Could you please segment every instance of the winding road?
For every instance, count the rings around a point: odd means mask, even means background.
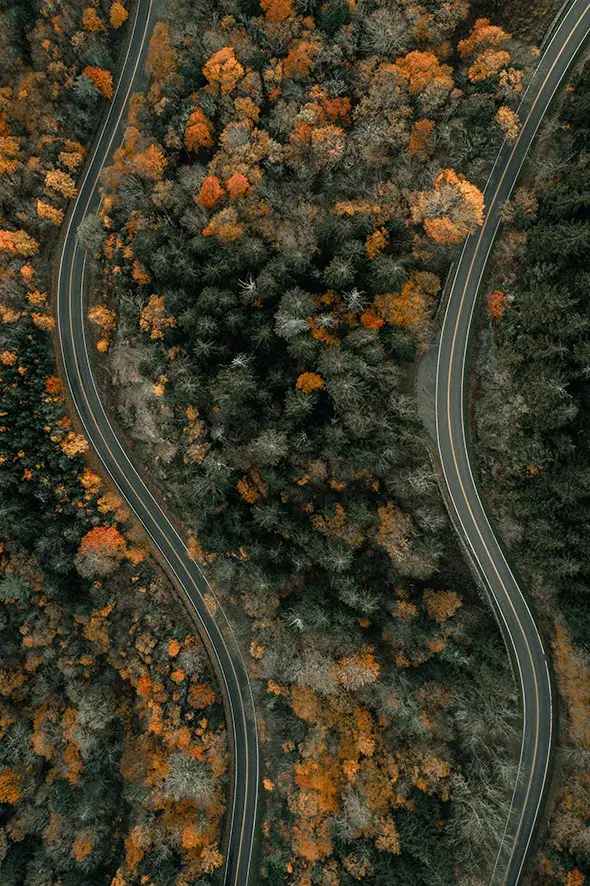
[[[102,405],[93,374],[84,327],[85,302],[84,295],[85,252],[76,244],[76,230],[86,215],[96,213],[100,204],[99,175],[104,166],[110,163],[115,149],[121,142],[127,114],[128,100],[142,73],[150,34],[157,17],[154,0],[137,0],[134,16],[117,86],[82,181],[78,195],[67,222],[61,253],[58,258],[57,315],[63,370],[75,407],[88,439],[106,470],[138,518],[184,592],[189,606],[196,616],[222,686],[231,721],[230,732],[233,737],[233,783],[226,823],[226,855],[222,881],[225,886],[248,886],[256,828],[259,781],[259,753],[255,710],[250,682],[240,649],[219,601],[211,604],[214,592],[196,563],[191,559],[185,543],[131,462]]]
[[[553,695],[547,655],[528,604],[488,518],[472,474],[465,430],[465,383],[470,333],[479,287],[504,205],[510,194],[540,122],[590,28],[590,3],[586,0],[573,0],[546,48],[521,107],[522,129],[516,142],[503,145],[485,190],[486,213],[483,226],[466,241],[450,292],[439,341],[435,398],[436,444],[456,524],[491,595],[520,677],[524,718],[520,767],[503,842],[493,875],[493,883],[511,886],[520,882],[545,793],[553,736]],[[153,0],[137,0],[131,32],[116,89],[67,223],[58,268],[57,314],[63,369],[76,410],[88,439],[103,465],[170,568],[196,616],[220,678],[229,710],[233,740],[233,789],[228,817],[227,848],[223,886],[248,886],[256,826],[259,779],[259,756],[255,710],[250,682],[240,649],[221,604],[206,604],[214,595],[198,565],[191,559],[184,542],[130,460],[103,407],[94,379],[84,328],[84,286],[85,252],[76,245],[76,230],[86,215],[96,213],[100,203],[99,174],[121,142],[129,98],[143,68],[149,35],[156,19]]]
[[[545,113],[590,30],[590,3],[586,0],[573,0],[552,35],[521,105],[521,130],[518,139],[502,147],[485,188],[485,220],[478,232],[467,239],[456,270],[440,334],[436,372],[435,415],[436,444],[455,524],[490,595],[519,676],[523,711],[523,729],[519,772],[504,836],[492,877],[492,883],[513,886],[522,881],[524,868],[547,788],[549,767],[554,735],[554,701],[548,655],[518,577],[510,566],[488,517],[472,473],[468,451],[466,428],[466,385],[471,327],[480,285],[500,221],[502,209],[515,184],[528,151]]]

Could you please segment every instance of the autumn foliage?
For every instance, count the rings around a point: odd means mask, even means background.
[[[113,83],[112,74],[108,71],[95,66],[87,66],[82,73],[92,81],[105,98],[111,98],[113,93]]]

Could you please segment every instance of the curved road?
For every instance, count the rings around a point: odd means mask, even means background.
[[[502,845],[496,861],[492,883],[513,886],[520,882],[545,793],[554,731],[553,693],[546,650],[537,629],[532,612],[489,521],[472,474],[466,441],[465,414],[466,409],[465,382],[471,324],[480,284],[500,220],[501,211],[515,184],[528,150],[549,105],[590,29],[590,3],[586,0],[573,0],[547,46],[520,108],[522,127],[517,141],[503,145],[485,189],[486,214],[482,227],[466,241],[454,278],[440,336],[436,377],[435,411],[437,448],[456,525],[491,595],[506,641],[510,647],[520,678],[524,722],[519,772]]]
[[[250,682],[240,650],[221,605],[206,607],[203,594],[211,598],[213,593],[199,567],[190,557],[184,542],[131,463],[102,406],[93,375],[84,330],[84,304],[83,289],[85,254],[76,244],[76,230],[87,214],[95,214],[100,204],[98,189],[100,171],[111,161],[114,149],[121,143],[129,97],[142,71],[150,33],[157,18],[153,0],[138,0],[117,87],[66,227],[62,251],[59,257],[57,303],[58,330],[64,371],[72,398],[86,434],[106,470],[162,555],[186,595],[188,603],[198,619],[223,688],[231,719],[233,734],[233,788],[227,822],[225,864],[223,874],[223,886],[248,886],[256,824],[259,777],[259,754],[255,712]]]

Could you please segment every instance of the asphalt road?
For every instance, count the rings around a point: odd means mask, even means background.
[[[485,194],[486,213],[483,226],[467,240],[456,270],[440,335],[436,376],[435,414],[437,449],[452,506],[454,521],[490,594],[520,679],[523,713],[523,733],[519,771],[503,841],[492,877],[492,883],[514,886],[522,881],[525,864],[544,799],[554,734],[554,702],[547,651],[539,634],[531,608],[521,589],[521,580],[508,563],[483,505],[471,470],[466,437],[466,367],[468,363],[471,325],[481,280],[500,220],[501,211],[514,186],[531,143],[555,93],[559,88],[590,28],[590,3],[586,0],[574,0],[546,47],[521,107],[522,128],[517,141],[503,146],[489,179]]]
[[[224,688],[231,719],[230,740],[233,745],[233,789],[227,815],[227,849],[223,880],[224,886],[248,886],[256,826],[259,779],[259,754],[255,711],[250,683],[242,655],[222,606],[207,606],[202,595],[214,596],[203,573],[189,555],[184,542],[130,461],[102,406],[93,375],[84,329],[85,300],[83,287],[85,254],[76,244],[76,230],[87,214],[96,214],[100,201],[98,187],[100,171],[110,162],[115,148],[120,144],[127,115],[128,100],[140,77],[152,27],[157,19],[153,0],[138,0],[130,38],[117,86],[67,226],[58,268],[57,316],[63,368],[72,398],[88,439],[106,470],[162,555],[182,588],[198,621]]]

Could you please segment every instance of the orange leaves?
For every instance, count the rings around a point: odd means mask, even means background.
[[[4,175],[12,173],[18,167],[20,159],[20,145],[21,137],[3,136],[0,139],[0,175]]]
[[[517,114],[507,105],[503,105],[498,110],[494,118],[503,131],[508,140],[513,141],[517,138],[520,130],[520,120]]]
[[[199,194],[199,202],[204,206],[208,208],[213,208],[225,192],[217,176],[213,175],[206,176],[202,183]]]
[[[151,277],[149,273],[145,267],[136,259],[132,262],[132,276],[135,281],[140,285],[148,285],[151,281]]]
[[[188,699],[190,706],[198,710],[203,709],[215,703],[216,697],[214,690],[208,683],[198,683],[196,684],[192,684],[189,690]]]
[[[114,29],[118,29],[128,18],[128,13],[120,0],[114,0],[110,8],[109,16],[111,25]]]
[[[426,305],[427,299],[433,297],[438,291],[440,287],[439,277],[428,272],[414,272],[409,280],[403,286],[400,292],[378,295],[374,301],[374,308],[379,316],[389,324],[419,330],[423,327],[427,320]]]
[[[14,770],[10,768],[6,768],[0,772],[0,803],[5,803],[14,805],[22,797],[21,784],[21,776]]]
[[[504,50],[494,50],[490,48],[483,51],[474,62],[467,71],[467,75],[470,81],[474,83],[493,76],[497,74],[509,64],[510,60],[510,54]]]
[[[497,290],[487,296],[487,302],[488,312],[495,325],[499,322],[504,314],[506,307],[506,298],[505,293],[499,290]]]
[[[46,219],[56,226],[59,227],[63,221],[64,215],[63,211],[54,206],[39,199],[38,199],[36,204],[37,214],[40,218]]]
[[[267,494],[267,487],[257,469],[253,468],[248,475],[244,475],[237,483],[236,488],[243,500],[251,504],[255,503],[259,499]]]
[[[149,847],[149,835],[146,826],[136,825],[125,840],[125,851],[126,863],[132,871],[135,871]]]
[[[153,294],[141,312],[140,319],[140,328],[142,332],[150,332],[150,340],[160,340],[164,338],[164,334],[167,329],[175,327],[176,321],[174,317],[166,314],[164,297]]]
[[[105,352],[108,348],[110,342],[111,336],[116,324],[116,313],[104,305],[96,304],[89,309],[88,315],[88,319],[99,328],[103,337],[97,343],[97,349],[101,352]]]
[[[237,59],[233,47],[226,46],[212,55],[205,64],[203,68],[203,74],[208,82],[208,88],[215,93],[219,92],[223,95],[229,95],[235,88],[244,75],[244,69]]]
[[[384,548],[392,559],[396,559],[408,543],[408,537],[412,530],[411,519],[390,501],[386,505],[378,508],[378,514],[380,522],[378,534],[375,541]]]
[[[11,366],[16,363],[18,358],[16,352],[5,350],[0,351],[0,364],[4,366]]]
[[[162,149],[159,145],[151,144],[145,151],[137,153],[132,157],[133,166],[139,174],[158,182],[162,178],[164,170],[168,162]]]
[[[365,248],[368,258],[371,260],[377,257],[383,251],[387,244],[387,237],[385,229],[378,229],[368,236],[365,242]]]
[[[143,697],[147,697],[151,694],[152,688],[152,684],[150,679],[147,674],[143,674],[139,679],[137,686],[137,691],[139,695]]]
[[[412,196],[412,216],[415,223],[422,222],[427,233],[436,243],[443,244],[457,243],[483,223],[484,200],[481,191],[461,174],[449,168],[441,172],[435,180],[433,190],[426,192],[415,192]]]
[[[287,56],[283,62],[283,70],[284,76],[291,79],[302,78],[306,77],[312,69],[313,65],[313,56],[321,50],[321,44],[317,41],[300,40],[296,46],[290,49]]]
[[[69,432],[60,444],[62,450],[69,458],[73,458],[78,455],[84,453],[88,448],[88,443],[85,437],[75,432]]]
[[[111,98],[113,93],[113,84],[112,75],[109,71],[96,66],[88,66],[83,70],[83,74],[90,79],[105,98]]]
[[[235,172],[226,182],[226,188],[230,198],[233,200],[238,199],[245,195],[249,189],[250,183],[247,177],[239,172]]]
[[[176,657],[179,653],[181,649],[181,644],[177,639],[173,638],[169,642],[167,649],[168,655],[171,657]]]
[[[409,156],[421,155],[425,156],[429,154],[431,149],[434,130],[434,122],[427,118],[416,122],[412,127],[408,149]]]
[[[202,845],[202,837],[195,824],[188,824],[183,828],[181,840],[181,844],[184,849],[194,849],[201,845]]]
[[[83,11],[82,18],[82,23],[84,28],[92,33],[96,33],[104,29],[104,24],[102,20],[98,15],[95,7],[89,6]]]
[[[436,55],[429,51],[414,50],[403,57],[397,59],[393,67],[395,71],[406,83],[410,94],[416,95],[425,91],[430,87],[434,87],[444,90],[450,90],[454,84],[451,67],[447,65],[442,65]]]
[[[238,221],[238,216],[234,208],[228,207],[212,217],[208,225],[202,231],[203,236],[214,236],[218,238],[221,243],[226,244],[242,237],[246,227]]]
[[[163,81],[175,74],[177,70],[178,62],[177,53],[170,44],[169,33],[169,27],[167,23],[158,22],[154,27],[150,41],[148,53],[146,61],[146,69],[150,75],[157,81]]]
[[[462,605],[462,599],[455,591],[437,591],[428,589],[424,591],[423,597],[429,617],[440,623],[446,622]]]
[[[260,0],[260,5],[264,12],[268,21],[275,22],[282,22],[295,15],[293,0]]]
[[[566,883],[566,886],[584,886],[585,882],[585,876],[577,869],[568,872]]]
[[[458,47],[459,52],[463,58],[473,56],[476,52],[488,47],[501,45],[505,41],[510,39],[510,35],[497,26],[491,25],[490,20],[486,18],[479,18],[475,22],[469,36],[465,39],[459,42]]]
[[[380,671],[380,666],[374,656],[374,647],[365,645],[359,652],[353,655],[339,660],[334,671],[339,683],[348,691],[355,691],[363,686],[376,682]]]
[[[376,848],[380,850],[389,852],[391,854],[399,854],[401,850],[399,836],[393,819],[389,819],[380,822],[379,827],[379,835],[375,843]]]
[[[45,176],[45,184],[46,188],[53,190],[59,193],[67,199],[70,199],[76,196],[77,192],[76,186],[74,180],[66,173],[61,170],[54,169],[48,171]]]
[[[63,385],[60,377],[53,375],[47,377],[45,381],[45,389],[47,393],[54,396],[62,393],[63,389]]]
[[[367,309],[361,314],[360,319],[361,325],[369,329],[378,330],[384,325],[385,321],[372,309]]]
[[[16,231],[0,230],[0,252],[6,252],[10,254],[28,257],[37,253],[39,248],[38,242],[24,231]]]
[[[107,526],[97,526],[87,532],[82,538],[78,549],[80,553],[86,553],[91,551],[103,556],[111,557],[119,560],[123,558],[126,552],[126,542],[124,538],[115,527]]]
[[[72,854],[75,860],[79,863],[83,862],[91,852],[93,848],[93,844],[86,838],[87,830],[84,836],[80,835],[74,842],[72,846]]]
[[[489,19],[481,18],[475,22],[468,38],[459,42],[458,47],[460,53],[463,58],[476,57],[467,72],[470,82],[477,82],[483,79],[493,76],[506,68],[510,61],[510,55],[506,50],[500,49],[501,45],[511,37],[499,27],[491,25]]]
[[[573,743],[587,751],[590,747],[590,668],[581,655],[575,650],[568,632],[564,625],[558,623],[552,645],[556,672],[560,690],[567,702],[569,735]],[[588,811],[586,807],[584,817],[588,817]]]
[[[192,151],[197,151],[202,148],[212,147],[214,143],[212,138],[213,128],[203,111],[197,106],[188,118],[184,135],[184,140],[187,150]]]
[[[314,372],[306,372],[299,375],[296,383],[296,387],[306,393],[310,393],[314,391],[323,389],[324,385],[324,381],[320,375]]]

